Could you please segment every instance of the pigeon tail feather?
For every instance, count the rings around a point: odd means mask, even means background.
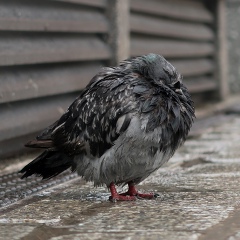
[[[70,167],[73,172],[76,168],[76,166],[74,163],[72,158],[63,153],[54,151],[44,151],[44,152],[27,165],[19,172],[24,174],[21,178],[21,179],[26,178],[34,174],[42,176],[43,179],[48,179],[53,177],[68,169]]]
[[[25,144],[26,147],[35,148],[46,148],[48,149],[54,147],[53,145],[53,141],[51,140],[32,140]]]

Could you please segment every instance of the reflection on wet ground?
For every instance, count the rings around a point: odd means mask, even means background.
[[[154,200],[139,200],[132,202],[121,202],[113,203],[108,201],[109,193],[105,187],[93,188],[92,183],[85,183],[80,177],[52,188],[48,188],[34,195],[5,208],[0,209],[0,239],[21,239],[26,240],[39,239],[43,240],[48,239],[54,240],[73,239],[184,239],[227,239],[232,240],[239,239],[240,231],[240,209],[239,205],[240,193],[240,154],[239,150],[240,134],[240,118],[230,115],[229,119],[213,127],[196,138],[191,138],[186,143],[177,153],[172,160],[139,185],[138,189],[143,192],[159,192],[159,197]]]

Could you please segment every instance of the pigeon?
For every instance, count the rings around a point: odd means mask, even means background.
[[[95,186],[106,185],[111,193],[110,200],[114,202],[119,201],[132,201],[139,198],[154,199],[159,195],[152,193],[139,193],[135,186],[145,179],[152,173],[157,170],[172,157],[177,148],[183,144],[193,123],[195,117],[194,104],[186,87],[182,81],[182,77],[173,66],[161,55],[151,53],[146,55],[130,58],[123,61],[116,67],[103,67],[98,74],[92,78],[87,86],[59,119],[40,133],[35,139],[27,143],[26,147],[41,148],[45,151],[21,170],[22,179],[34,174],[39,175],[44,179],[49,179],[70,168],[87,181],[93,182]],[[118,193],[116,186],[128,185],[128,192]]]

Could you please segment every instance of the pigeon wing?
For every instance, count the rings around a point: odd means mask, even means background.
[[[83,152],[95,157],[99,157],[108,149],[112,146],[121,133],[125,131],[129,125],[131,120],[131,112],[133,112],[136,106],[133,91],[133,87],[127,83],[126,75],[120,71],[114,71],[109,68],[105,74],[101,72],[93,79],[84,91],[72,104],[67,111],[53,128],[51,134],[52,140],[57,149],[64,151],[69,155],[75,155]],[[48,128],[45,132],[49,132]]]

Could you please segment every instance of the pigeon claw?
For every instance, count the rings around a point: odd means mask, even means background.
[[[136,196],[127,194],[126,195],[122,194],[118,194],[118,193],[114,184],[115,183],[111,183],[109,187],[111,192],[111,197],[110,195],[109,199],[111,202],[124,201],[134,201],[136,200]]]
[[[111,197],[110,195],[109,200],[113,202],[122,201],[134,201],[138,198],[139,199],[154,199],[158,197],[159,195],[155,193],[139,193],[136,189],[133,183],[128,183],[129,188],[127,192],[118,194],[118,193],[114,184],[115,183],[111,183],[109,187],[111,192]]]

